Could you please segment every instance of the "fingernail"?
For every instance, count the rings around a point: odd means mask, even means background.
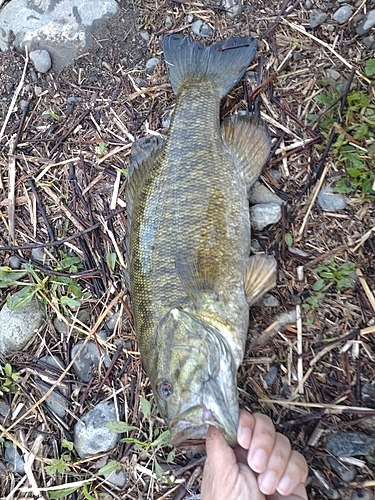
[[[268,458],[266,453],[262,450],[256,450],[252,456],[249,462],[249,464],[251,468],[254,472],[261,473],[265,470],[267,464]]]
[[[259,475],[258,482],[260,491],[265,495],[270,495],[274,493],[276,489],[277,481],[277,477],[275,473],[271,471],[269,471],[264,474],[260,476]]]
[[[249,449],[251,441],[252,433],[250,429],[245,427],[239,427],[238,432],[238,443],[241,447],[245,449]]]
[[[287,476],[283,476],[280,481],[278,485],[277,490],[281,495],[285,496],[289,494],[290,494],[292,486],[292,482],[291,478]]]

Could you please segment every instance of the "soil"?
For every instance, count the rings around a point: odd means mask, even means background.
[[[339,133],[346,133],[345,108],[330,110],[314,98],[338,85],[366,94],[374,107],[374,87],[364,73],[366,60],[373,56],[354,31],[358,18],[339,26],[331,19],[336,5],[317,0],[313,6],[328,13],[328,20],[315,30],[309,29],[309,11],[303,2],[244,1],[242,12],[233,19],[226,14],[224,1],[120,0],[121,11],[115,19],[107,21],[94,35],[93,47],[63,71],[37,75],[29,62],[23,77],[26,56],[13,50],[0,54],[0,127],[7,122],[0,144],[0,265],[7,265],[11,255],[18,255],[22,263],[31,262],[39,276],[71,278],[73,272],[60,266],[66,255],[79,255],[83,266],[73,273],[84,292],[80,303],[91,312],[85,329],[70,328],[67,336],[56,331],[55,316],[66,316],[73,325],[78,308],[64,306],[52,297],[52,284],[43,291],[49,316],[37,337],[24,351],[6,359],[19,375],[17,394],[0,393],[12,410],[2,424],[9,431],[1,436],[29,451],[32,447],[36,457],[26,477],[4,470],[0,483],[0,498],[23,498],[38,494],[40,498],[47,498],[46,488],[91,479],[88,489],[93,498],[138,499],[198,499],[205,455],[202,446],[177,451],[172,461],[167,462],[170,446],[143,451],[124,441],[104,457],[119,462],[128,475],[127,485],[121,490],[109,484],[98,473],[104,458],[78,459],[73,450],[69,459],[69,471],[49,476],[44,467],[63,455],[62,439],[71,440],[74,423],[100,400],[115,400],[120,419],[137,428],[129,436],[143,441],[150,433],[150,418],[155,429],[166,430],[156,409],[132,328],[131,305],[124,282],[123,260],[126,219],[124,195],[132,141],[149,133],[166,135],[164,119],[172,108],[175,99],[168,81],[159,42],[168,33],[191,34],[192,20],[200,19],[213,29],[205,44],[233,35],[251,35],[259,40],[258,54],[246,78],[223,100],[221,118],[243,109],[260,114],[270,126],[275,148],[260,180],[284,200],[282,221],[254,234],[254,246],[276,256],[278,263],[278,285],[271,293],[278,301],[278,307],[257,306],[251,309],[251,325],[246,355],[239,372],[240,407],[265,413],[305,456],[310,466],[309,498],[352,498],[354,494],[375,494],[374,467],[365,456],[356,460],[357,477],[347,484],[328,465],[325,437],[336,430],[361,430],[365,421],[369,435],[374,434],[372,402],[362,400],[361,386],[375,381],[375,288],[374,191],[361,197],[357,190],[346,194],[347,207],[337,212],[323,212],[314,198],[320,185],[334,186],[348,174],[318,123],[320,118],[334,114]],[[40,376],[35,361],[48,353],[59,355],[68,366],[70,349],[77,339],[90,333],[95,337],[105,318],[118,311],[121,319],[104,344],[113,360],[109,371],[102,365],[89,384],[78,383],[71,369],[64,377],[70,388],[70,414],[63,422],[42,403],[35,382]],[[316,295],[318,275],[312,271],[332,259],[336,267],[352,262],[358,276],[350,287],[339,290],[333,283],[310,311],[302,305]],[[273,325],[278,314],[290,311],[301,313],[301,319],[284,328]],[[375,135],[356,141],[373,173],[374,161],[370,153]],[[31,260],[31,249],[41,244],[48,250],[45,263]],[[8,196],[12,169],[16,171],[14,218]],[[151,74],[145,69],[146,60],[156,56],[161,61]],[[144,397],[152,403],[151,418],[139,409]],[[263,378],[272,366],[277,368],[277,376],[269,386]],[[18,288],[0,289],[1,304]],[[69,498],[89,498],[82,485]],[[362,2],[355,14],[359,17],[371,3]],[[338,81],[333,81],[327,69],[339,72]],[[163,480],[157,479],[157,463],[163,469]],[[117,259],[113,270],[111,258]]]

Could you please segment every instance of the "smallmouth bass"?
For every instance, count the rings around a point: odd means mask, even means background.
[[[171,442],[176,445],[205,436],[209,425],[217,426],[231,446],[235,446],[238,417],[237,371],[242,361],[249,322],[249,306],[275,284],[275,262],[272,257],[261,255],[250,256],[251,235],[248,196],[249,189],[258,177],[270,152],[270,137],[267,127],[261,120],[249,115],[236,115],[220,123],[219,115],[220,101],[241,78],[255,55],[257,45],[255,39],[235,37],[206,47],[185,37],[171,35],[162,39],[163,50],[176,102],[166,142],[153,136],[134,142],[126,192],[128,216],[127,257],[129,272],[129,284],[137,337],[143,362],[160,412],[171,432]]]

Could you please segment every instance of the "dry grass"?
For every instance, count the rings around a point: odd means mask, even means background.
[[[31,249],[40,245],[48,251],[48,263],[32,263],[42,276],[58,276],[67,272],[57,269],[62,255],[73,251],[84,263],[75,276],[87,294],[81,305],[90,309],[89,322],[77,324],[77,310],[63,307],[44,292],[49,313],[47,321],[27,350],[7,360],[20,375],[18,394],[4,397],[12,409],[2,425],[4,439],[14,442],[29,461],[23,478],[9,472],[1,479],[0,498],[46,497],[46,489],[65,487],[68,483],[90,481],[93,498],[166,499],[197,498],[203,464],[202,449],[178,450],[172,465],[165,461],[171,448],[163,447],[155,454],[165,473],[162,483],[156,479],[154,456],[143,456],[130,444],[122,443],[108,455],[121,463],[129,476],[125,491],[118,491],[97,475],[99,457],[79,461],[73,454],[70,472],[50,478],[43,467],[62,455],[61,439],[72,439],[73,424],[99,400],[114,400],[120,418],[148,433],[149,421],[139,410],[141,396],[153,401],[132,330],[131,306],[122,279],[126,209],[123,199],[126,173],[132,140],[148,133],[165,133],[160,120],[175,102],[162,63],[151,76],[146,74],[144,63],[150,56],[161,56],[159,37],[171,32],[190,33],[189,13],[213,27],[213,39],[250,34],[259,39],[259,58],[251,64],[252,75],[223,101],[222,116],[244,107],[261,113],[273,132],[274,153],[260,180],[286,200],[282,222],[254,235],[261,247],[276,255],[279,265],[279,282],[272,294],[279,299],[279,308],[253,308],[248,350],[239,374],[241,406],[268,413],[280,428],[306,456],[314,472],[309,489],[311,498],[326,498],[319,477],[341,491],[342,498],[351,498],[351,492],[367,484],[373,488],[374,472],[369,462],[361,461],[355,484],[345,485],[327,467],[324,436],[334,429],[357,429],[375,413],[361,402],[361,385],[375,380],[374,343],[375,324],[374,239],[375,215],[373,203],[349,196],[347,208],[337,213],[322,212],[314,201],[322,183],[335,184],[344,174],[310,115],[323,115],[327,110],[313,98],[324,90],[322,82],[329,67],[338,70],[344,83],[351,79],[355,89],[367,91],[369,83],[362,73],[367,54],[359,39],[353,39],[353,23],[331,31],[328,22],[314,32],[305,29],[309,18],[303,2],[247,2],[240,17],[230,20],[216,2],[182,2],[141,0],[134,2],[134,14],[124,7],[118,20],[109,22],[91,52],[62,73],[39,76],[36,82],[23,56],[14,52],[0,54],[2,95],[0,156],[0,261],[6,265],[11,255],[18,255],[22,262],[29,262]],[[361,276],[354,287],[340,292],[332,287],[313,312],[306,315],[301,307],[316,279],[310,270],[332,255],[338,264],[352,261]],[[51,353],[65,360],[66,371],[54,374],[54,388],[64,382],[68,388],[69,413],[63,421],[46,408],[35,384],[41,372],[36,365],[37,358]],[[76,382],[68,352],[78,338],[94,339],[104,345],[113,359],[109,370],[102,365],[88,385]],[[120,318],[115,330],[104,343],[97,335],[106,317],[120,311]],[[296,309],[298,322],[281,330],[274,320],[279,313]],[[272,365],[279,369],[275,383],[269,388],[262,377]],[[67,323],[69,334],[58,334],[52,322],[57,315]],[[117,255],[115,271],[110,270],[107,254]],[[148,30],[150,37],[147,44],[139,38],[138,30]],[[157,428],[163,425],[153,405],[153,421]],[[293,247],[285,245],[285,233],[292,235]],[[170,15],[172,27],[165,29],[165,16]],[[22,113],[20,99],[28,101],[28,108]],[[282,172],[278,181],[272,174],[272,168]],[[8,290],[0,290],[2,303]],[[78,489],[78,498],[83,498],[82,488]],[[360,145],[366,150],[372,141]]]

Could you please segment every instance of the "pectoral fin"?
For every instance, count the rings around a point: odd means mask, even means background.
[[[235,162],[243,172],[245,176],[247,189],[248,191],[259,176],[268,158],[271,148],[271,137],[267,126],[262,120],[251,115],[234,115],[223,121],[221,129],[222,139],[232,155]]]
[[[252,305],[268,291],[276,285],[276,277],[277,263],[273,256],[262,254],[259,254],[249,257],[245,271],[245,295],[250,307]]]

